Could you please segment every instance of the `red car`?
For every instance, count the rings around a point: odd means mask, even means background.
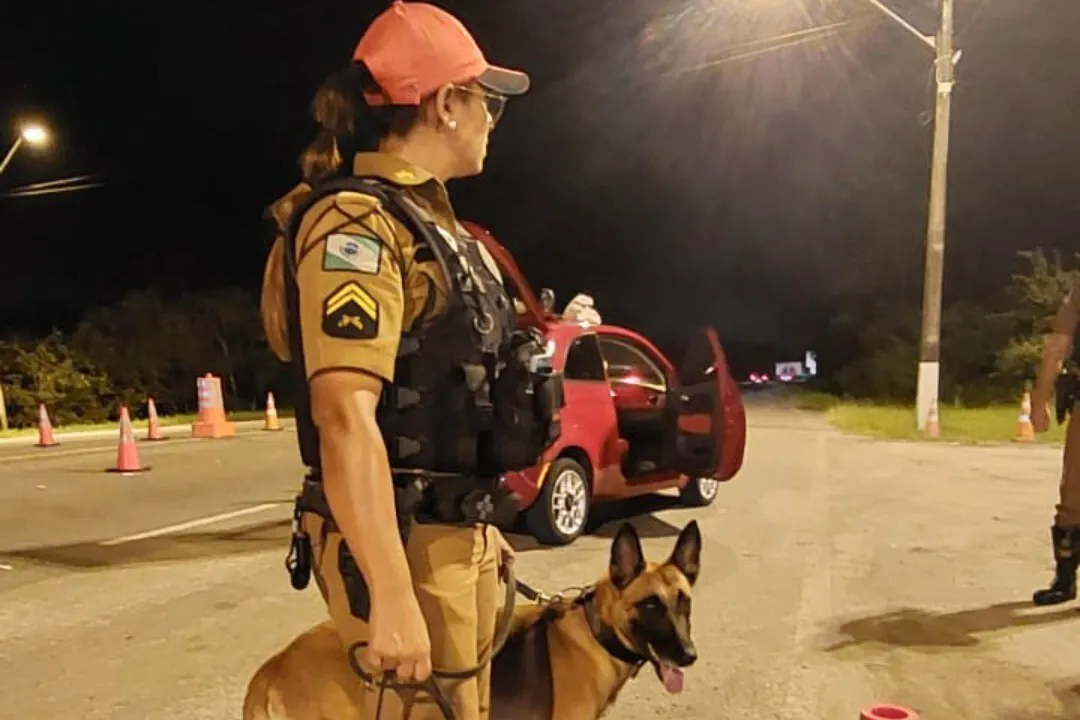
[[[482,241],[496,261],[513,296],[521,303],[519,323],[539,327],[555,348],[554,368],[563,373],[565,405],[561,412],[562,434],[537,466],[526,471],[508,474],[503,480],[521,497],[527,529],[542,543],[560,545],[572,542],[586,527],[590,509],[595,502],[625,498],[677,487],[684,503],[694,506],[708,506],[716,497],[720,483],[732,479],[742,466],[746,439],[745,411],[737,383],[730,376],[725,356],[713,329],[704,329],[688,343],[685,355],[676,365],[647,339],[625,328],[567,321],[550,310],[552,302],[541,302],[525,280],[511,255],[482,227],[466,222],[468,229]]]

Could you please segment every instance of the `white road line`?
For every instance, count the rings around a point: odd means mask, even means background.
[[[225,513],[209,516],[140,533],[104,541],[98,544],[105,547],[109,547],[186,530],[207,525],[226,520],[254,514],[285,505],[285,503],[267,503]]]

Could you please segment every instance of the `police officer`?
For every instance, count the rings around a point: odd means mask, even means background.
[[[456,220],[445,182],[481,173],[490,134],[508,98],[528,91],[527,75],[491,65],[460,21],[431,4],[396,1],[373,22],[357,45],[351,63],[324,82],[312,107],[323,130],[300,162],[306,179],[269,210],[279,232],[264,275],[262,310],[268,338],[280,358],[290,358],[298,376],[297,427],[302,456],[311,470],[298,499],[291,563],[294,587],[304,586],[304,557],[311,557],[316,581],[358,673],[370,682],[363,717],[446,718],[445,697],[459,720],[488,717],[490,655],[498,606],[498,552],[501,536],[489,523],[513,518],[517,507],[498,483],[500,473],[533,465],[555,433],[552,408],[558,406],[542,370],[543,342],[514,329],[514,310],[490,255]],[[440,683],[440,669],[458,677]]]
[[[1056,571],[1051,586],[1034,592],[1033,601],[1035,605],[1053,605],[1073,600],[1076,596],[1076,576],[1080,554],[1080,425],[1074,417],[1068,420],[1058,503],[1051,532]],[[1080,278],[1058,309],[1045,343],[1032,397],[1032,423],[1036,432],[1046,432],[1050,424],[1048,405],[1057,385],[1058,400],[1065,403],[1065,410],[1075,409],[1074,378],[1071,374],[1061,375],[1063,365],[1070,355],[1076,353],[1075,334],[1080,325]]]

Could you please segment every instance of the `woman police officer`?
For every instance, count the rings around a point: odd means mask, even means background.
[[[482,484],[506,468],[477,457],[501,452],[502,443],[487,439],[488,451],[476,451],[481,401],[472,402],[496,382],[475,381],[467,355],[505,353],[515,313],[490,257],[456,220],[444,185],[449,180],[481,173],[490,134],[508,97],[528,91],[527,75],[490,65],[465,27],[455,17],[426,3],[396,1],[372,23],[357,45],[350,65],[328,78],[312,105],[323,131],[301,159],[305,181],[269,209],[280,231],[264,275],[262,310],[268,338],[279,357],[291,360],[301,374],[296,423],[305,463],[313,469],[298,505],[294,550],[308,542],[317,583],[342,638],[362,676],[392,671],[400,684],[428,682],[433,668],[455,670],[482,665],[495,635],[499,563],[513,557],[498,531],[473,517],[406,519],[407,536],[399,535],[403,484],[418,492],[453,486],[453,479]],[[445,713],[427,697],[382,692],[369,684],[364,717],[443,718]],[[448,696],[457,719],[487,718],[490,666],[431,694]],[[357,187],[319,194],[319,188],[347,176],[375,179],[396,191],[394,197]],[[411,430],[402,406],[423,406],[424,420]],[[483,518],[491,507],[489,492],[475,505]],[[533,446],[516,464],[526,466],[539,458]],[[438,478],[427,485],[407,484],[416,475]],[[460,356],[442,364],[432,354],[455,352]],[[457,312],[472,323],[440,321]],[[455,496],[444,508],[469,506]]]

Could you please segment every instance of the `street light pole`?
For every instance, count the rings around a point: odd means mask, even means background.
[[[17,136],[15,141],[0,164],[0,174],[2,174],[24,142],[28,142],[33,146],[38,146],[46,144],[50,138],[46,129],[39,125],[29,125],[23,127]],[[0,431],[8,431],[8,420],[2,384],[0,387]]]
[[[916,394],[916,424],[919,431],[925,430],[931,406],[939,400],[940,380],[940,331],[942,304],[943,266],[945,243],[947,174],[952,89],[955,83],[955,66],[961,54],[954,50],[954,0],[939,0],[941,19],[936,39],[926,36],[879,0],[867,0],[935,51],[936,100],[924,269],[924,285],[921,335]]]
[[[944,253],[945,245],[947,178],[950,132],[951,98],[955,80],[954,34],[953,13],[955,0],[941,0],[941,22],[936,40],[936,96],[929,204],[925,254],[922,323],[916,399],[916,424],[920,431],[925,430],[931,406],[938,401],[940,388],[940,342]]]
[[[0,175],[5,170],[24,141],[21,132],[12,146],[0,164]],[[6,432],[9,428],[8,418],[6,410],[6,402],[3,391],[3,386],[0,384],[0,432]]]
[[[12,159],[21,146],[24,141],[23,135],[20,134],[6,155],[4,159],[0,164],[0,175],[5,170]]]

